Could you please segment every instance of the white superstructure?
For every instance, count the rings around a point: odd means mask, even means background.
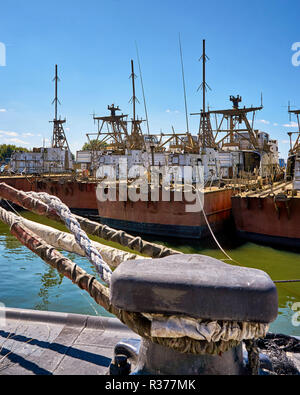
[[[10,164],[10,170],[17,174],[22,173],[29,174],[58,173],[62,173],[73,169],[73,161],[71,152],[67,149],[57,148],[34,148],[32,152],[14,152],[11,157]]]

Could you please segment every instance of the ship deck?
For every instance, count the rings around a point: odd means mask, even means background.
[[[1,174],[0,177],[0,182],[5,182],[5,180],[10,179],[24,179],[24,178],[31,181],[40,180],[45,180],[49,179],[54,180],[75,181],[74,180],[82,182],[96,183],[97,181],[95,177],[86,177],[79,175],[75,175],[68,173],[56,173],[58,174],[52,173],[45,173],[43,174]]]
[[[6,318],[1,318],[4,314],[1,310],[0,323],[0,375],[108,375],[109,366],[113,357],[114,348],[121,339],[136,339],[140,338],[115,318],[97,317],[64,313],[58,313],[6,308],[5,312]]]
[[[267,197],[274,194],[286,193],[291,197],[296,198],[300,198],[300,191],[294,191],[293,190],[293,185],[291,181],[289,182],[281,181],[275,183],[271,186],[269,185],[265,185],[260,189],[255,189],[254,191],[250,190],[246,191],[242,191],[238,193],[238,196],[241,197],[258,198],[262,198]],[[292,192],[293,191],[293,195]]]

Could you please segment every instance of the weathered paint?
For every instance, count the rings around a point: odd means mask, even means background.
[[[0,177],[0,182],[3,182],[19,190],[26,192],[30,191],[41,192],[45,192],[58,197],[71,209],[84,210],[92,210],[97,214],[96,190],[97,182],[87,181],[67,181],[62,178],[57,177],[55,178],[48,178],[43,180],[32,177],[19,177]]]
[[[167,236],[171,236],[191,238],[201,238],[210,234],[202,212],[186,212],[186,207],[187,203],[184,201],[175,202],[171,195],[171,201],[167,202],[162,201],[154,202],[147,202],[139,201],[135,202],[127,201],[126,202],[112,201],[98,202],[98,210],[101,222],[113,227],[117,227],[130,232]],[[231,217],[231,197],[233,193],[231,189],[216,189],[214,190],[205,192],[204,199],[204,209],[211,227],[215,231],[220,231]]]
[[[232,207],[235,224],[237,229],[243,237],[258,241],[277,242],[288,245],[299,245],[300,239],[300,198],[295,197],[286,201],[277,201],[275,205],[274,197],[266,197],[262,198],[256,197],[246,197],[234,196],[232,199]]]
[[[33,176],[28,177],[16,176],[14,177],[0,177],[0,181],[25,192],[31,191],[40,192],[45,192],[58,197],[71,209],[92,214],[98,214],[100,222],[115,228],[141,234],[150,234],[162,236],[170,236],[199,239],[208,236],[210,233],[204,218],[201,212],[186,212],[187,202],[183,201],[175,202],[171,193],[171,201],[145,202],[140,201],[136,202],[123,202],[115,201],[97,202],[96,193],[97,183],[93,181],[69,181],[63,177],[49,177],[42,180]],[[223,230],[227,222],[231,217],[231,203],[232,189],[220,188],[210,188],[204,193],[204,209],[213,231],[217,232]]]

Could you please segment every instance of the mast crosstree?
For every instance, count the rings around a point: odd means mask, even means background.
[[[58,104],[60,104],[60,102],[58,98],[58,83],[60,80],[58,76],[58,67],[59,66],[55,65],[55,76],[53,80],[54,82],[55,80],[55,97],[52,103],[53,104],[55,105],[55,112],[53,121],[52,149],[53,148],[65,148],[69,150],[69,147],[67,139],[64,130],[63,126],[66,122],[66,119],[64,119],[58,118]]]

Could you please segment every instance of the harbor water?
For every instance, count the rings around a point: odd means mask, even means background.
[[[0,303],[8,307],[74,313],[81,314],[110,316],[107,312],[93,301],[86,292],[73,285],[71,281],[60,275],[37,256],[21,244],[10,234],[8,226],[0,223]],[[222,239],[222,244],[233,261],[225,262],[265,270],[273,280],[281,280],[300,279],[300,253],[277,249],[246,242],[234,243],[228,246]],[[270,332],[300,336],[300,318],[297,314],[300,310],[300,282],[277,284],[279,299],[279,312],[277,320],[271,324]],[[212,240],[204,242],[198,241],[192,244],[164,241],[164,243],[185,253],[199,253],[221,259],[227,258]],[[63,251],[63,254],[75,262],[88,272],[97,276],[94,267],[84,258]],[[66,231],[64,226],[49,220],[27,212],[21,212],[21,215],[29,219]],[[108,244],[100,239],[95,240]]]

